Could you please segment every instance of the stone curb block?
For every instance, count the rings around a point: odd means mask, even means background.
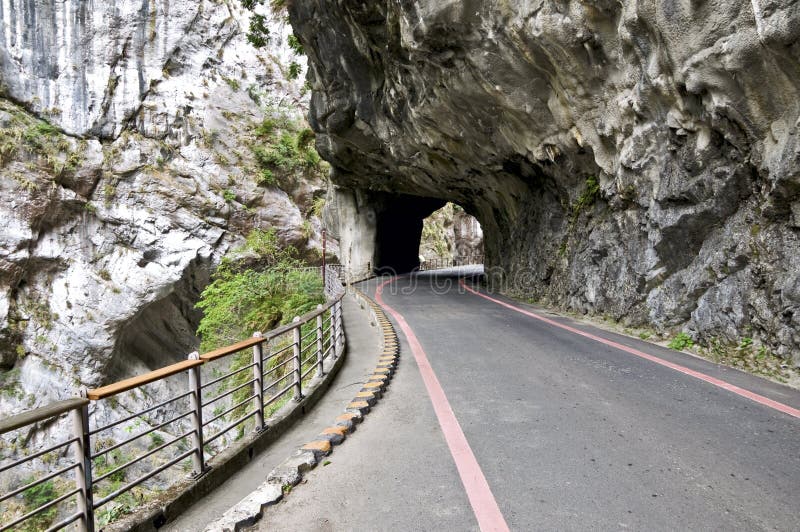
[[[251,526],[262,517],[265,509],[281,501],[283,497],[282,486],[265,482],[260,485],[258,489],[243,499],[232,508],[225,512],[222,517],[207,528],[206,532],[218,531],[227,532],[235,532]]]

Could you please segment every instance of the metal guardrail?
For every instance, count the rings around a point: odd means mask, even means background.
[[[0,434],[31,427],[36,423],[53,422],[68,413],[72,428],[67,439],[17,460],[0,464],[0,473],[18,468],[37,458],[70,452],[71,458],[68,464],[0,495],[0,503],[41,488],[46,483],[72,475],[73,481],[65,493],[53,495],[17,518],[0,524],[0,532],[10,530],[63,503],[73,501],[75,510],[46,530],[58,530],[74,523],[82,530],[93,531],[96,525],[95,512],[104,506],[163,472],[191,459],[192,474],[199,477],[208,470],[207,457],[228,447],[234,428],[241,437],[248,422],[254,431],[264,431],[270,414],[290,399],[302,400],[304,384],[316,375],[324,375],[326,360],[340,357],[345,344],[342,322],[342,300],[344,293],[337,269],[326,267],[325,293],[329,301],[286,325],[264,333],[255,333],[252,338],[203,354],[191,353],[187,360],[138,376],[85,392],[85,397],[69,399],[0,420]],[[168,399],[98,426],[90,411],[126,392],[141,392],[149,384],[163,384],[171,391],[180,386]],[[130,436],[120,437],[120,429],[131,432],[143,421],[147,428]],[[125,456],[121,449],[140,450],[139,456]],[[185,373],[189,378],[182,387],[176,377]],[[131,472],[137,475],[130,482],[127,477]],[[150,445],[142,441],[149,435]]]
[[[482,254],[478,255],[460,256],[450,258],[441,257],[425,260],[420,263],[419,271],[423,271],[446,268],[462,266],[483,264],[484,256]]]

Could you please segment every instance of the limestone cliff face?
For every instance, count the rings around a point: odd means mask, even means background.
[[[287,79],[286,68],[295,59],[285,40],[290,31],[283,12],[268,18],[273,42],[261,52],[252,48],[245,39],[248,17],[237,1],[125,0],[90,2],[79,0],[4,0],[0,7],[0,304],[0,410],[4,415],[76,394],[80,386],[96,386],[177,361],[196,348],[194,332],[199,317],[193,306],[220,257],[253,227],[276,228],[282,240],[310,252],[318,247],[319,220],[311,214],[314,195],[324,194],[323,174],[310,172],[292,176],[282,188],[257,183],[258,168],[251,149],[253,126],[278,107],[303,114],[303,81]]]
[[[800,360],[800,8],[794,0],[729,0],[717,2],[686,0],[567,0],[375,2],[296,0],[290,4],[291,20],[309,55],[313,93],[310,119],[318,134],[318,150],[335,166],[335,181],[341,188],[428,196],[456,202],[479,219],[486,235],[487,266],[501,272],[509,288],[579,311],[597,313],[666,330],[684,328],[700,339],[734,341],[750,336],[777,353]]]

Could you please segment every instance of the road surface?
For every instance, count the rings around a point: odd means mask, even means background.
[[[602,330],[495,296],[495,302],[466,291],[455,277],[431,272],[403,278],[382,288],[380,298],[388,307],[401,339],[402,362],[384,400],[331,459],[331,464],[309,473],[308,481],[264,517],[262,530],[504,530],[800,530],[800,392],[705,360]],[[381,280],[363,285],[374,295]],[[550,324],[516,309],[550,319]]]

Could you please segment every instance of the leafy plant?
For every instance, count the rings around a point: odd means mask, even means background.
[[[297,258],[297,252],[293,247],[281,248],[275,230],[264,231],[256,230],[248,235],[246,243],[231,256],[224,258],[208,286],[203,292],[197,306],[204,314],[197,331],[202,340],[201,349],[210,350],[248,337],[256,330],[264,331],[291,320],[295,316],[308,312],[324,301],[321,278],[315,271],[293,269],[303,265]]]
[[[683,350],[692,347],[694,344],[694,342],[690,336],[684,332],[682,332],[677,335],[669,342],[668,347],[672,349]]]
[[[276,184],[276,180],[273,171],[268,168],[263,168],[260,173],[257,180],[258,184],[264,186],[273,186]]]
[[[304,50],[303,46],[298,37],[294,34],[290,34],[287,39],[287,44],[296,54],[300,55],[304,55]]]
[[[292,61],[289,66],[287,73],[287,77],[289,80],[293,80],[297,79],[302,71],[302,67],[299,63]]]
[[[599,195],[600,187],[596,177],[589,177],[585,183],[585,188],[572,207],[573,223],[583,210],[589,206],[593,205]]]
[[[52,480],[48,480],[26,490],[22,494],[26,513],[38,508],[57,498],[59,494]],[[27,531],[42,530],[48,528],[57,516],[57,504],[32,517],[25,521],[21,530]],[[29,478],[22,482],[27,485],[36,480],[33,478]]]

